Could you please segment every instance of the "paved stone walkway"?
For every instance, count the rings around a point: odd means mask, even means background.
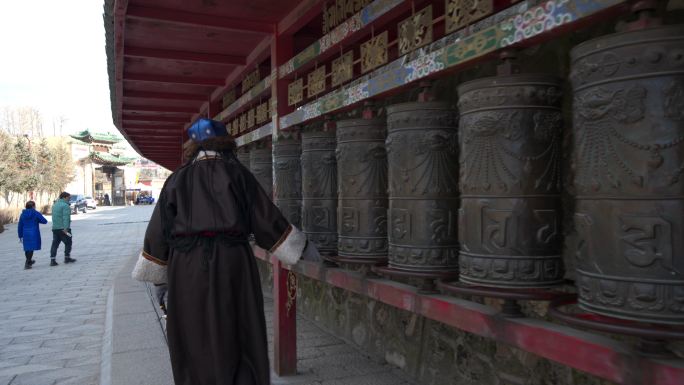
[[[78,260],[75,264],[63,265],[63,253],[58,255],[59,267],[49,267],[50,224],[42,226],[43,250],[36,253],[37,262],[31,270],[23,270],[23,252],[16,236],[16,225],[11,225],[0,236],[0,321],[0,385],[171,385],[172,379],[165,338],[147,286],[131,279],[130,272],[140,248],[152,207],[113,208],[106,207],[73,217],[74,248],[71,256]],[[303,318],[298,317],[298,376],[284,377],[271,376],[273,385],[406,385],[411,384],[399,370],[372,359]],[[270,348],[272,348],[272,301],[267,297],[265,303]]]
[[[71,255],[78,262],[67,265],[63,264],[63,244],[59,250],[57,267],[49,267],[49,251],[52,235],[49,224],[41,226],[43,249],[33,257],[37,261],[32,270],[23,270],[24,256],[16,234],[16,225],[10,225],[0,236],[0,333],[0,385],[21,385],[66,384],[83,385],[98,384],[101,364],[102,340],[105,324],[106,303],[113,279],[122,266],[140,247],[148,219],[151,214],[151,207],[131,207],[123,208],[101,207],[96,210],[74,216],[72,226],[74,247]]]

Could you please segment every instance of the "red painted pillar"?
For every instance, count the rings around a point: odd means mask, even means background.
[[[277,261],[272,264],[273,270],[274,326],[274,356],[273,360],[275,372],[280,376],[294,375],[297,371],[296,311],[296,275],[282,268],[281,262]],[[272,90],[271,109],[275,135],[279,130],[279,117],[287,113],[287,82],[278,80],[277,69],[293,55],[292,35],[280,36],[276,35],[271,44],[272,83]]]
[[[297,347],[296,324],[296,291],[297,279],[295,274],[283,268],[279,261],[273,264],[274,274],[274,297],[275,301],[274,316],[274,368],[276,373],[280,376],[294,375],[297,371]]]

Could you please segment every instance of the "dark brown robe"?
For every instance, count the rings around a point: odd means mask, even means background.
[[[252,174],[231,155],[218,156],[205,154],[175,172],[167,180],[146,232],[143,254],[146,259],[157,265],[167,265],[168,291],[167,334],[175,384],[189,385],[270,385],[270,373],[262,293],[256,263],[247,239],[249,234],[254,234],[257,246],[271,251],[284,262],[295,263],[299,258],[305,242],[303,234],[289,224],[260,186]]]

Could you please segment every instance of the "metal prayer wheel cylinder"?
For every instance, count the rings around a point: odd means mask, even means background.
[[[248,169],[250,169],[250,159],[249,150],[248,152],[246,148],[242,148],[237,150],[237,157],[238,161]]]
[[[337,253],[337,168],[335,151],[336,145],[336,139],[335,132],[316,129],[302,133],[302,154],[301,159],[302,181],[302,228],[308,239],[315,244],[322,255],[333,255]]]
[[[257,180],[259,184],[264,190],[269,197],[272,197],[273,184],[272,175],[272,156],[270,147],[253,149],[249,152],[250,159],[250,170]]]
[[[301,228],[302,191],[301,162],[301,140],[294,138],[288,137],[286,138],[281,138],[273,143],[273,156],[275,179],[274,202],[288,221],[296,227]]]
[[[576,202],[573,220],[578,239],[576,249],[579,304],[583,309],[608,316],[653,323],[684,324],[684,24],[613,34],[586,42],[572,49],[571,80],[574,94],[573,111],[574,136],[572,164]]]
[[[460,170],[461,208],[459,214],[459,240],[461,248],[459,255],[460,282],[491,287],[524,288],[545,287],[562,283],[564,274],[561,252],[561,177],[560,173],[562,121],[561,104],[561,80],[550,75],[522,74],[491,77],[467,82],[459,87]]]
[[[411,273],[419,273],[423,276],[432,274],[437,275],[458,272],[458,209],[459,205],[458,172],[458,113],[446,103],[434,102],[417,102],[389,106],[387,110],[388,119],[388,136],[386,142],[388,165],[389,226],[388,231],[388,264],[390,268]]]
[[[386,126],[386,119],[351,119],[337,122],[338,212],[338,253],[340,257],[352,258],[361,262],[382,262],[387,260],[387,211],[388,207],[387,190],[387,155],[385,150]]]

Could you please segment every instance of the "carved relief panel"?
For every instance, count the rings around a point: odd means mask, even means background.
[[[398,24],[398,43],[400,55],[403,55],[416,49],[432,42],[432,5],[430,5]]]
[[[331,83],[333,87],[335,87],[343,83],[352,79],[353,75],[353,50],[344,54],[340,57],[332,61],[331,79]]]
[[[675,25],[606,36],[586,42],[574,48],[572,54],[571,80],[574,91],[573,115],[574,131],[573,155],[574,187],[576,192],[575,225],[579,238],[576,248],[578,285],[581,307],[604,315],[647,322],[684,324],[684,183],[681,178],[684,171],[684,50],[684,25]]]
[[[303,78],[295,80],[288,85],[288,105],[295,105],[303,100]]]
[[[302,181],[302,227],[310,241],[314,242],[322,254],[333,255],[337,253],[337,166],[335,152],[336,141],[334,131],[327,131],[312,128],[302,134],[302,155],[301,159]]]
[[[388,37],[388,32],[385,31],[380,34],[372,38],[361,45],[361,71],[364,73],[374,69],[386,63],[388,59],[387,49]]]
[[[388,136],[386,143],[388,162],[389,226],[388,230],[389,246],[389,265],[394,268],[415,272],[434,273],[458,271],[458,213],[459,199],[458,176],[458,146],[457,113],[444,103],[430,102],[426,103],[406,103],[388,107]]]
[[[307,94],[309,98],[320,94],[324,92],[326,87],[326,70],[325,66],[321,66],[310,73],[308,75],[307,90]]]
[[[387,257],[387,160],[384,146],[386,134],[386,124],[384,119],[351,119],[337,122],[337,150],[339,211],[338,222],[339,256],[368,261],[384,261]]]
[[[446,32],[450,33],[460,29],[486,16],[490,15],[493,11],[493,0],[445,0],[445,6]]]
[[[459,86],[460,137],[460,178],[462,194],[461,215],[468,219],[470,225],[461,231],[460,280],[472,284],[502,287],[541,287],[562,283],[564,273],[560,251],[561,245],[560,222],[561,218],[560,199],[560,145],[562,128],[560,79],[544,75],[508,75],[472,81]]]

